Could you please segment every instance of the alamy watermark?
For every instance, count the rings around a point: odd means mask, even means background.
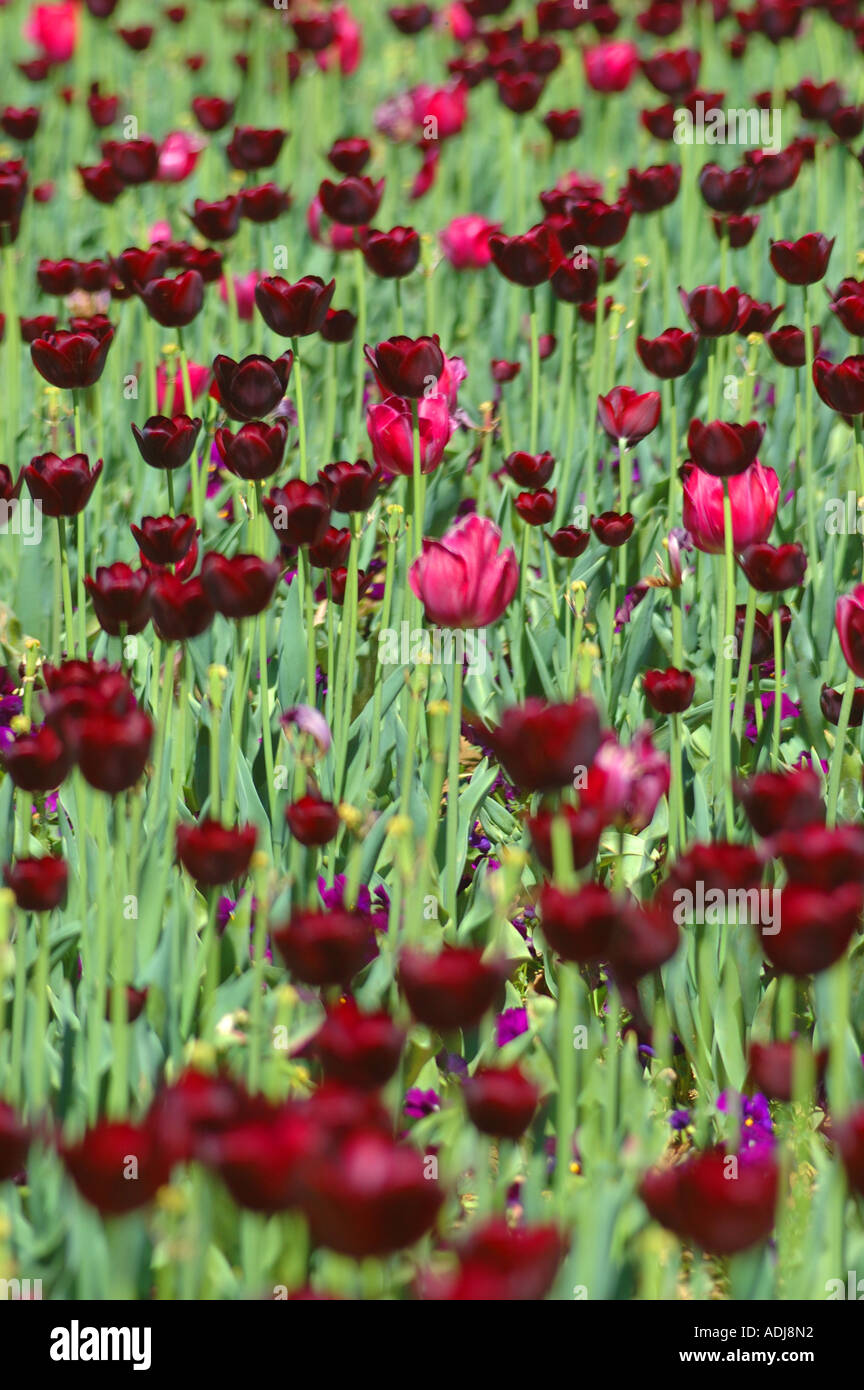
[[[8,533],[20,535],[24,545],[38,545],[42,538],[42,503],[26,497],[22,499],[0,500],[0,536]]]
[[[727,889],[707,888],[702,880],[695,883],[695,891],[681,886],[673,891],[673,918],[677,925],[705,924],[710,926],[732,923],[760,926],[763,935],[776,935],[780,932],[781,894],[778,888]]]
[[[673,118],[674,124],[673,138],[676,144],[714,145],[719,144],[755,147],[777,153],[781,148],[781,110],[777,108],[724,109],[712,106],[707,109],[704,100],[695,101],[693,112],[689,107],[676,108]]]
[[[460,662],[481,676],[487,669],[487,649],[484,631],[471,629],[413,628],[408,621],[402,621],[399,628],[384,628],[379,633],[378,661],[384,665],[450,665]]]

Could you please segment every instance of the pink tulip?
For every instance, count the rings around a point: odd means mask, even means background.
[[[447,401],[448,409],[452,415],[456,410],[458,403],[457,399],[459,386],[467,376],[467,369],[463,359],[456,357],[449,357],[444,356],[444,367],[438,379],[437,386],[438,393],[444,396]]]
[[[336,5],[329,15],[334,27],[335,33],[334,42],[324,50],[314,55],[320,70],[327,71],[336,60],[343,75],[350,75],[356,70],[362,57],[363,49],[361,27],[345,5]]]
[[[661,798],[668,792],[670,784],[670,765],[666,756],[653,747],[651,725],[645,725],[636,733],[628,746],[621,746],[611,731],[601,746],[587,775],[587,783],[581,795],[581,805],[595,808],[605,824],[627,829],[634,833],[646,827],[652,819]]]
[[[40,3],[32,6],[24,29],[24,35],[39,48],[45,59],[56,64],[67,62],[73,55],[78,37],[79,15],[79,5],[70,0],[66,3],[48,4]]]
[[[234,286],[238,315],[241,320],[248,321],[253,318],[255,303],[254,297],[256,287],[262,276],[261,272],[254,270],[243,276],[234,276]],[[224,274],[220,280],[220,297],[224,303],[228,304],[227,286]]]
[[[767,541],[774,523],[779,500],[779,479],[773,469],[764,466],[757,460],[742,473],[726,479],[730,497],[734,551],[739,554],[750,545]],[[692,464],[686,467],[683,506],[683,522],[696,547],[704,552],[718,554],[724,551],[723,480],[706,473]]]
[[[158,182],[180,183],[193,173],[202,152],[206,146],[205,142],[194,135],[180,131],[173,131],[165,138],[160,149],[157,177]]]
[[[173,382],[173,392],[170,400],[168,399],[169,379],[164,363],[157,367],[156,377],[157,389],[157,405],[160,413],[164,412],[173,416],[185,412],[185,397],[182,376],[179,369]],[[203,394],[210,377],[210,368],[189,361],[189,375],[193,401]]]
[[[423,554],[413,562],[409,572],[409,580],[413,594],[422,601],[427,619],[437,626],[449,628],[481,628],[498,620],[513,597],[519,579],[519,566],[513,548],[499,551],[501,534],[497,526],[485,516],[469,515],[458,522],[439,540],[423,540]]]
[[[410,94],[412,101],[414,123],[421,131],[427,140],[443,140],[456,134],[462,129],[467,118],[467,88],[462,82],[456,82],[443,87],[435,88],[424,85],[414,88]]]
[[[413,469],[413,422],[411,405],[400,397],[389,396],[380,404],[371,405],[367,411],[367,427],[375,461],[386,473],[411,476]],[[447,400],[443,395],[437,394],[419,399],[418,405],[421,469],[424,474],[432,472],[439,464],[452,432]]]
[[[470,14],[465,5],[457,1],[446,4],[435,13],[435,27],[440,30],[449,32],[457,43],[467,42],[476,33],[476,27]]]
[[[488,241],[489,235],[500,229],[501,224],[489,222],[479,214],[467,214],[453,219],[445,230],[440,233],[440,244],[444,256],[456,270],[482,269],[490,263],[491,257]]]
[[[583,54],[584,67],[587,82],[593,90],[605,94],[624,91],[631,83],[639,67],[639,51],[634,43],[624,40],[612,40],[586,49]]]
[[[849,594],[841,596],[836,600],[835,621],[843,655],[851,671],[861,679],[864,674],[864,585],[859,585]]]
[[[173,232],[169,222],[162,220],[153,224],[149,230],[148,235],[148,244],[151,246],[158,241],[164,241],[169,242],[173,240]]]

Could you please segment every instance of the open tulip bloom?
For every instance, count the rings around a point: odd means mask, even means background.
[[[859,263],[864,23],[853,0],[606,4],[548,0],[121,5],[115,0],[0,0],[6,69],[0,132],[0,1289],[39,1280],[45,1301],[258,1302],[262,1300],[582,1301],[694,1305],[859,1299],[864,1288],[864,783],[864,280]]]

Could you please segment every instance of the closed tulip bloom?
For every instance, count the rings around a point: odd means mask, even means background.
[[[687,373],[695,360],[699,340],[697,334],[676,328],[669,328],[652,341],[640,335],[637,339],[637,351],[641,361],[648,371],[663,380],[675,379]]]
[[[798,588],[803,582],[807,566],[807,558],[801,545],[797,543],[789,543],[776,546],[765,542],[752,545],[745,550],[740,559],[741,568],[754,588],[761,592],[780,592],[789,588]]]
[[[538,455],[533,455],[523,451],[518,451],[509,455],[503,463],[507,472],[517,485],[523,488],[532,489],[544,487],[551,477],[555,464],[555,459],[548,451]]]
[[[322,1026],[309,1044],[309,1049],[321,1064],[326,1078],[363,1090],[374,1090],[385,1085],[395,1073],[405,1040],[405,1034],[385,1012],[362,1013],[354,1000],[349,998],[332,1010]]]
[[[273,276],[260,280],[255,290],[255,303],[265,322],[275,333],[287,338],[306,336],[319,331],[324,323],[335,290],[335,280],[325,284],[318,276],[305,276],[293,285],[281,277]]]
[[[623,193],[636,214],[645,214],[657,211],[671,204],[678,195],[682,174],[681,165],[665,164],[650,167],[641,172],[632,168],[628,172],[628,179]]]
[[[225,427],[216,430],[215,440],[216,446],[227,469],[236,476],[246,480],[255,481],[270,477],[280,468],[283,459],[288,429],[286,421],[277,420],[271,425],[258,421],[246,422],[234,435]]]
[[[34,457],[22,471],[33,500],[40,503],[44,513],[51,517],[70,517],[82,512],[91,498],[103,466],[101,458],[91,467],[87,455],[75,454],[64,460],[53,453]]]
[[[659,92],[669,97],[683,97],[692,91],[697,84],[702,55],[696,49],[682,48],[657,53],[641,61],[642,70],[649,81]]]
[[[453,1275],[424,1280],[420,1293],[424,1299],[439,1301],[540,1301],[550,1292],[568,1245],[554,1226],[511,1226],[503,1216],[496,1216],[480,1225],[473,1225],[470,1237],[459,1248],[459,1271]]]
[[[129,247],[112,259],[111,266],[124,288],[139,294],[146,285],[163,276],[168,266],[168,255],[164,248],[152,246],[145,249]]]
[[[786,772],[762,772],[736,787],[736,793],[743,806],[750,823],[759,835],[765,838],[781,830],[793,830],[816,824],[824,824],[825,810],[819,778],[811,767],[801,766]]]
[[[109,160],[104,159],[94,166],[78,166],[78,171],[85,191],[97,201],[105,205],[112,205],[125,190],[126,185],[115,172]]]
[[[41,376],[51,385],[61,389],[80,390],[95,385],[102,375],[114,334],[111,328],[99,338],[91,332],[59,330],[43,338],[36,338],[31,345],[31,358]]]
[[[30,317],[21,317],[19,321],[22,340],[29,345],[38,337],[43,337],[55,331],[57,323],[56,317],[52,315],[39,315]]]
[[[691,706],[695,688],[695,677],[690,673],[671,666],[663,670],[649,670],[643,678],[643,686],[646,698],[654,710],[663,714],[674,714],[681,713]]]
[[[615,386],[607,396],[598,396],[598,416],[600,424],[608,436],[617,441],[624,441],[628,447],[633,447],[654,430],[659,422],[661,402],[659,392],[639,393],[632,388],[624,386]]]
[[[167,327],[184,327],[191,323],[202,309],[204,296],[204,283],[197,271],[189,270],[173,278],[152,279],[141,289],[140,296],[152,318],[161,325]]]
[[[573,140],[579,135],[582,127],[582,111],[577,108],[570,108],[566,110],[552,110],[543,115],[543,122],[555,143]]]
[[[36,858],[19,858],[13,866],[5,866],[3,872],[4,881],[14,894],[17,906],[23,911],[48,912],[61,905],[65,898],[68,884],[68,866],[62,858],[49,855]]]
[[[630,84],[638,71],[640,61],[637,46],[630,41],[612,40],[583,50],[583,61],[586,79],[592,90],[605,94],[624,91]]]
[[[501,988],[507,972],[506,962],[497,958],[485,958],[480,949],[445,946],[438,955],[433,955],[411,948],[402,950],[398,971],[398,983],[416,1020],[439,1030],[467,1027],[479,1022],[492,1006]]]
[[[319,186],[318,197],[325,213],[331,220],[344,226],[356,227],[369,225],[380,205],[384,189],[384,179],[376,183],[366,176],[350,175],[337,184],[326,178]]]
[[[864,336],[864,295],[856,287],[856,293],[842,294],[831,300],[830,309],[849,333],[858,337]]]
[[[444,1198],[437,1182],[428,1178],[424,1156],[412,1147],[399,1144],[378,1130],[358,1129],[348,1133],[333,1153],[311,1168],[303,1205],[314,1243],[355,1259],[381,1258],[415,1243],[432,1226]]]
[[[523,235],[509,237],[497,232],[490,235],[489,244],[491,255],[499,272],[511,282],[526,287],[535,287],[549,280],[564,261],[564,253],[556,236],[545,223],[540,223]]]
[[[309,558],[314,566],[332,571],[347,566],[350,549],[351,533],[349,529],[330,526],[321,541],[309,548]]]
[[[0,1101],[0,1182],[14,1180],[24,1168],[31,1141],[31,1130],[18,1116],[14,1109],[4,1102]]]
[[[799,369],[806,365],[806,345],[804,332],[793,325],[786,325],[765,335],[765,340],[775,360],[782,366]],[[818,326],[814,326],[811,331],[811,337],[814,361],[819,351],[821,340],[821,333]],[[862,333],[864,333],[864,322],[862,322]]]
[[[540,910],[544,936],[552,948],[563,960],[582,964],[609,960],[614,936],[625,904],[601,884],[589,883],[576,890],[563,890],[550,883],[545,883],[541,891]]]
[[[251,172],[272,166],[278,158],[288,132],[278,128],[260,129],[248,126],[236,126],[231,139],[226,148],[226,153],[233,168],[246,172]]]
[[[466,214],[453,219],[439,236],[442,253],[453,268],[458,271],[483,269],[491,262],[492,256],[489,241],[491,235],[500,230],[500,224],[489,222],[479,214]]]
[[[844,824],[831,829],[817,823],[791,831],[779,831],[773,838],[771,847],[783,864],[790,882],[828,892],[837,886],[864,881],[864,828],[857,824]]]
[[[732,476],[725,482],[691,465],[684,465],[683,523],[697,548],[707,553],[720,554],[724,549],[723,489],[728,487],[732,517],[733,549],[740,553],[752,545],[766,541],[774,524],[779,500],[779,480],[775,472],[756,461],[741,474]]]
[[[800,1047],[805,1056],[809,1055],[816,1083],[821,1083],[827,1070],[829,1051],[826,1047],[815,1052],[803,1039],[800,1043],[795,1041],[782,1041],[765,1044],[751,1042],[748,1055],[748,1080],[752,1086],[768,1098],[788,1103],[793,1099],[793,1081],[796,1050]]]
[[[647,725],[636,731],[628,745],[620,744],[613,733],[606,733],[588,771],[588,776],[581,798],[582,804],[593,806],[604,819],[605,823],[636,833],[647,826],[653,817],[660,800],[668,792],[670,783],[670,767],[666,756],[653,746],[651,726]]]
[[[146,463],[152,467],[163,470],[173,470],[187,463],[193,452],[202,424],[201,418],[191,418],[185,415],[170,417],[158,415],[148,419],[140,429],[133,421],[131,428],[140,452]]]
[[[854,415],[864,413],[864,355],[846,357],[839,364],[833,364],[823,357],[816,357],[813,363],[812,376],[818,394],[824,403],[837,412],[846,415]]]
[[[287,189],[281,189],[272,181],[252,188],[241,189],[239,195],[241,202],[241,217],[259,225],[271,223],[288,211],[293,203],[291,192]]]
[[[333,510],[342,513],[364,512],[370,508],[381,487],[382,475],[377,465],[370,465],[366,459],[359,459],[355,462],[341,461],[329,464],[319,471],[319,480],[330,492]]]
[[[480,1133],[515,1141],[525,1132],[534,1117],[539,1100],[539,1088],[524,1073],[517,1064],[507,1068],[480,1067],[462,1084],[468,1116]]]
[[[330,524],[331,506],[328,490],[319,483],[308,484],[296,479],[275,490],[262,503],[280,544],[290,546],[314,545],[322,541]]]
[[[396,396],[411,399],[418,399],[428,393],[429,386],[437,383],[444,369],[445,361],[437,335],[433,337],[421,337],[415,340],[400,335],[379,343],[374,349],[367,346],[365,350],[366,356],[383,388]]]
[[[699,468],[715,477],[725,478],[742,473],[754,462],[766,428],[753,420],[744,425],[717,420],[706,423],[696,420],[691,420],[687,440],[689,450],[694,462]]]
[[[722,242],[725,237],[731,249],[739,249],[749,245],[760,223],[760,215],[712,215],[711,222],[717,240]]]
[[[788,283],[796,285],[808,285],[818,282],[826,273],[835,238],[828,239],[822,233],[809,233],[795,241],[772,241],[770,252],[771,265],[779,276]]]
[[[148,1204],[169,1178],[171,1165],[168,1157],[160,1147],[156,1133],[150,1124],[137,1126],[129,1122],[100,1119],[77,1144],[61,1146],[61,1157],[75,1185],[86,1201],[104,1216],[121,1215]],[[136,1159],[136,1180],[129,1181],[129,1156]]]
[[[658,970],[675,955],[680,943],[680,933],[673,916],[662,902],[655,901],[644,905],[629,901],[621,914],[612,939],[608,963],[612,976],[619,986],[633,987],[642,979]]]
[[[235,108],[235,102],[217,97],[195,96],[192,101],[191,106],[196,119],[202,130],[208,133],[215,133],[222,129],[229,123],[233,116]]]
[[[549,791],[571,785],[577,768],[589,767],[600,747],[600,721],[596,705],[588,696],[582,696],[569,703],[550,704],[537,697],[530,697],[520,706],[512,706],[504,711],[498,725],[491,729],[482,728],[482,742],[490,746],[512,781],[525,791]]]
[[[850,1186],[857,1194],[864,1194],[864,1107],[857,1107],[837,1126],[836,1140]]]
[[[601,544],[614,548],[620,547],[631,537],[635,524],[635,518],[630,512],[618,514],[612,510],[590,518],[590,525],[595,535]]]
[[[327,160],[338,172],[346,176],[360,175],[371,157],[371,147],[369,141],[360,137],[346,137],[335,140],[327,153]]]
[[[757,182],[757,174],[755,168],[745,164],[727,171],[714,163],[707,163],[701,170],[698,181],[700,190],[705,201],[716,213],[735,214],[743,213],[753,200]]]
[[[369,406],[367,413],[367,427],[375,464],[386,473],[410,477],[413,472],[414,446],[412,406],[400,396],[388,396],[383,402]],[[452,433],[450,414],[446,400],[442,394],[421,397],[417,405],[420,446],[421,473],[430,474],[440,463]]]
[[[148,516],[143,518],[140,525],[131,524],[130,529],[143,557],[152,564],[160,567],[179,564],[189,552],[196,534],[196,524],[194,518],[185,514],[174,516],[166,515],[156,518]]]
[[[584,264],[577,264],[567,258],[554,272],[550,282],[554,295],[563,302],[583,305],[591,303],[596,298],[599,275],[598,266],[595,258],[585,255]]]
[[[843,691],[834,689],[824,683],[820,692],[820,710],[827,723],[836,727],[839,723],[843,695]],[[850,728],[860,727],[864,719],[864,687],[856,687],[854,693],[850,710],[848,724]]]
[[[330,842],[337,834],[340,824],[339,811],[333,803],[312,795],[305,795],[285,808],[285,820],[294,838],[307,847],[319,847]]]
[[[835,610],[835,623],[844,659],[852,672],[860,678],[864,678],[864,585],[859,585],[849,594],[837,598]]]
[[[333,985],[346,986],[362,967],[375,957],[377,947],[369,917],[358,911],[338,909],[327,911],[296,909],[284,925],[271,925],[270,936],[274,947],[292,975],[303,983],[314,986]]]
[[[554,514],[557,502],[557,490],[550,491],[542,488],[532,492],[522,492],[514,499],[514,506],[518,514],[527,525],[534,526],[542,526],[550,522]]]
[[[705,337],[720,337],[736,331],[740,317],[738,288],[733,286],[724,291],[715,286],[700,286],[688,294],[679,288],[679,294],[687,317],[693,329]]]
[[[164,641],[186,641],[198,636],[211,625],[214,615],[214,610],[200,578],[191,578],[185,581],[167,571],[153,580],[151,587],[151,604],[153,624],[158,636]]]
[[[773,307],[767,302],[761,302],[744,293],[740,293],[738,304],[739,315],[736,331],[740,336],[746,337],[753,333],[766,334],[772,327],[782,312],[785,305]]]
[[[159,145],[149,136],[136,139],[105,141],[101,147],[103,158],[108,160],[113,172],[124,185],[138,186],[154,180],[158,171],[159,155]]]
[[[357,321],[356,316],[347,309],[335,310],[329,309],[320,333],[323,340],[332,344],[341,344],[350,342],[353,338]]]
[[[116,562],[107,567],[98,567],[95,579],[85,575],[85,586],[91,598],[100,626],[110,637],[133,635],[143,630],[150,618],[149,586],[150,577],[146,570],[140,569],[136,571],[123,562]]]
[[[257,829],[252,825],[226,827],[217,821],[209,818],[198,822],[178,825],[176,831],[176,848],[178,861],[197,882],[206,886],[215,886],[228,883],[246,875],[257,840]]]
[[[594,859],[603,827],[601,818],[592,807],[575,807],[568,803],[562,803],[559,810],[542,808],[533,816],[529,816],[526,821],[535,853],[542,867],[551,874],[553,868],[552,832],[557,816],[565,822],[570,841],[571,853],[574,869],[584,869]]]
[[[262,355],[252,354],[243,358],[239,363],[224,355],[218,355],[213,362],[213,372],[221,403],[230,418],[249,421],[257,420],[273,411],[284,396],[293,363],[293,352],[289,351],[272,360]]]
[[[232,1123],[203,1138],[200,1147],[200,1158],[220,1176],[234,1201],[245,1210],[270,1215],[296,1206],[302,1198],[307,1165],[318,1156],[326,1139],[308,1106],[287,1102],[277,1106],[257,1104],[252,1098]]]
[[[398,226],[386,232],[372,229],[366,234],[363,244],[363,253],[366,264],[370,271],[381,278],[402,278],[411,273],[417,266],[420,255],[420,239],[418,233],[411,227]]]
[[[62,258],[55,261],[46,259],[40,260],[36,272],[37,285],[46,295],[65,297],[80,287],[81,264],[72,258]]]
[[[860,922],[864,900],[864,890],[860,883],[846,883],[829,891],[805,884],[791,883],[782,889],[777,911],[777,920],[781,929],[774,935],[763,932],[761,926],[754,926],[762,951],[778,972],[800,977],[825,971],[844,954]]]
[[[772,1156],[764,1155],[745,1161],[743,1155],[738,1158],[737,1179],[729,1182],[729,1159],[722,1149],[692,1154],[682,1163],[649,1172],[642,1181],[640,1195],[651,1216],[681,1239],[694,1242],[707,1252],[720,1256],[735,1254],[767,1239],[773,1229],[778,1185],[778,1171]]]
[[[217,552],[207,552],[202,561],[201,580],[202,586],[214,609],[230,619],[242,619],[255,616],[263,611],[269,603],[282,570],[279,562],[269,562],[255,554],[239,554],[229,558]]]
[[[573,559],[578,558],[585,550],[590,540],[591,532],[572,526],[567,526],[559,529],[547,537],[555,554],[562,558]]]
[[[498,620],[512,599],[518,583],[519,567],[513,548],[500,550],[501,532],[488,518],[472,514],[456,523],[440,540],[423,540],[423,554],[415,560],[408,571],[412,592],[422,601],[428,622],[444,628],[481,628]]]
[[[30,792],[49,792],[60,786],[71,767],[72,759],[63,741],[55,730],[46,723],[25,733],[18,734],[2,751],[2,763],[15,786]]]
[[[143,775],[152,742],[153,726],[148,716],[138,708],[121,714],[105,711],[99,714],[91,714],[82,719],[78,728],[78,761],[83,776],[91,787],[115,795],[132,787]]]

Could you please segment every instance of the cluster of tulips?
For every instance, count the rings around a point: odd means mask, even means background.
[[[0,0],[0,42],[10,62],[0,136],[0,865],[0,1278],[41,1278],[50,1297],[505,1300],[820,1297],[864,1256],[863,692],[864,292],[857,233],[864,161],[864,17],[856,0],[652,0],[635,10],[593,0],[447,0],[386,7],[371,0],[195,0],[155,9],[135,0]],[[727,129],[747,113],[772,143]]]

